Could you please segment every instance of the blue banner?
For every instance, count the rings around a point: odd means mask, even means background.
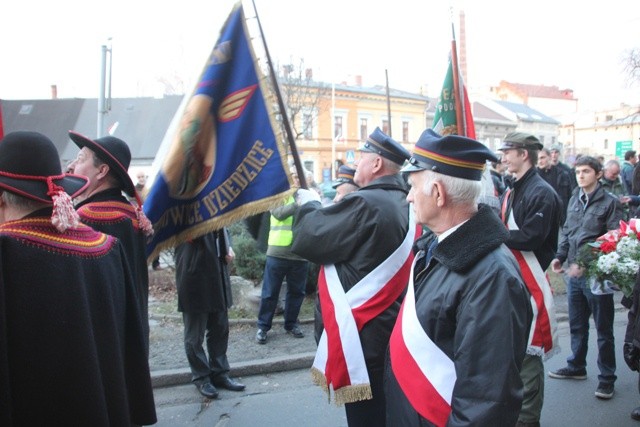
[[[146,248],[150,260],[162,250],[260,212],[264,212],[282,204],[291,193],[292,182],[287,165],[287,151],[283,145],[281,132],[275,120],[274,101],[256,60],[248,34],[242,5],[238,3],[233,9],[205,66],[198,83],[183,112],[179,127],[172,139],[168,153],[145,201],[144,212],[153,224],[154,234]]]

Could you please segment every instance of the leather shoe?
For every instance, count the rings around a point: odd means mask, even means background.
[[[632,419],[639,421],[640,421],[640,407],[636,407],[631,413],[630,415]]]
[[[228,376],[219,376],[214,379],[213,382],[215,386],[226,389],[232,391],[242,391],[245,389],[245,385],[239,382],[232,379]]]
[[[214,399],[218,396],[218,392],[214,386],[210,383],[209,382],[205,382],[196,387],[198,387],[198,391],[205,397],[210,399]]]

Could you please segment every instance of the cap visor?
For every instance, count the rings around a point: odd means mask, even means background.
[[[426,168],[419,165],[409,164],[408,164],[400,170],[400,173],[409,172],[414,172],[419,171],[426,170]]]

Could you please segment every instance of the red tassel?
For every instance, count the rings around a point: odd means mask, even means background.
[[[151,236],[154,232],[152,225],[150,221],[146,216],[142,210],[142,206],[140,204],[136,209],[136,213],[138,221],[139,227],[143,232],[147,236]]]
[[[74,208],[71,198],[65,191],[61,190],[52,195],[53,207],[53,211],[51,219],[52,224],[61,232],[65,232],[68,228],[72,228],[77,226],[79,222],[79,216]]]

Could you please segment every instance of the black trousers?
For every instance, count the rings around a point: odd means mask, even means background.
[[[209,381],[217,376],[228,373],[230,369],[226,353],[228,347],[229,329],[228,314],[226,310],[209,313],[199,313],[183,312],[184,332],[184,346],[192,374],[192,381],[198,385]],[[204,350],[203,343],[206,337],[207,355]]]
[[[386,402],[383,387],[383,371],[377,372],[369,371],[369,378],[371,385],[373,399],[345,404],[348,427],[385,427],[386,421]]]

